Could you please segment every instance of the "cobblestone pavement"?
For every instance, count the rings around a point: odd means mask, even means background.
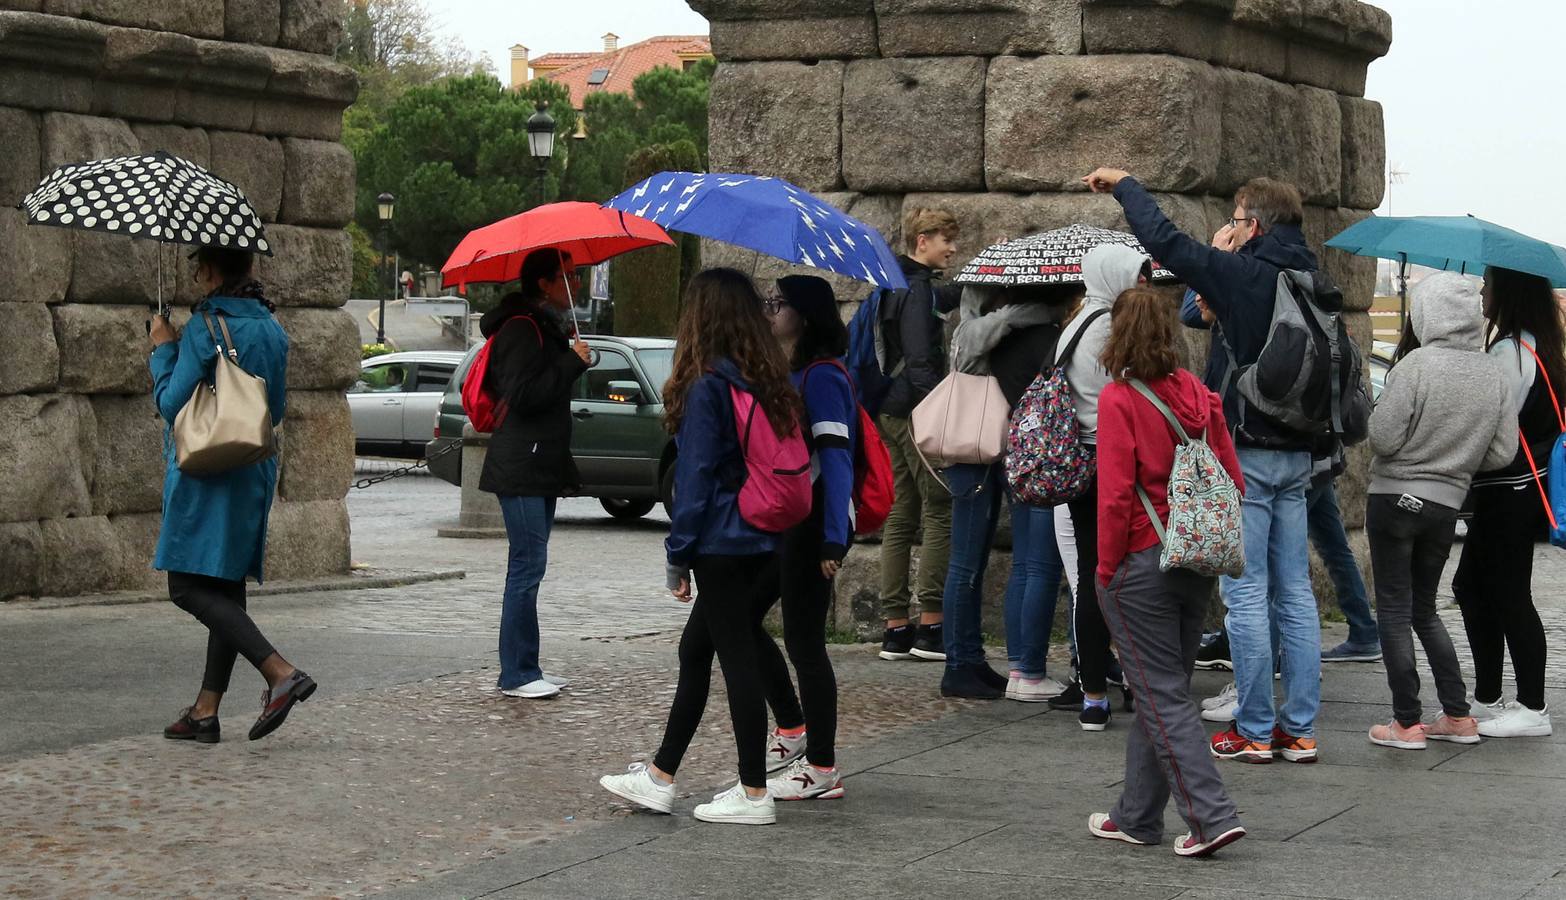
[[[646,865],[665,879],[648,896],[693,882],[713,893],[712,858],[686,843],[651,856],[645,847],[630,870],[566,869],[535,883],[550,859],[591,857],[680,832],[688,822],[635,815],[596,788],[596,778],[653,752],[674,685],[674,644],[687,610],[662,592],[661,521],[614,523],[590,499],[562,502],[541,604],[546,667],[575,680],[560,698],[546,702],[515,701],[481,690],[495,681],[494,642],[505,550],[501,541],[437,539],[434,528],[456,519],[457,490],[433,478],[412,476],[351,495],[356,560],[376,567],[466,569],[467,579],[397,588],[255,598],[256,618],[278,646],[321,680],[323,689],[266,742],[243,741],[258,681],[241,665],[226,711],[229,739],[212,748],[164,741],[157,731],[187,701],[199,677],[202,631],[169,604],[0,612],[0,810],[0,895],[21,897],[174,896],[354,896],[396,889],[445,898],[521,884],[503,896],[633,896]],[[846,881],[809,882],[816,894],[870,896],[863,882],[911,875],[941,894],[965,885],[998,896],[1048,896],[1044,882],[999,880],[1076,829],[1077,807],[1110,797],[1122,741],[1082,739],[1068,717],[1042,717],[1018,704],[971,704],[935,699],[939,665],[879,662],[867,646],[834,647],[843,692],[840,740],[856,803],[803,812],[832,844],[798,848],[839,862]],[[1420,771],[1455,771],[1451,783],[1404,782],[1406,757],[1370,754],[1362,729],[1386,713],[1380,666],[1329,667],[1325,721],[1332,763],[1318,797],[1305,785],[1274,793],[1250,771],[1234,775],[1249,820],[1287,835],[1312,829],[1327,842],[1372,847],[1386,835],[1386,811],[1359,830],[1343,825],[1367,802],[1384,811],[1413,799],[1428,824],[1454,811],[1431,798],[1454,787],[1475,792],[1460,806],[1486,835],[1515,821],[1475,800],[1566,803],[1558,740],[1511,751],[1485,744],[1467,764],[1442,747]],[[706,718],[681,774],[682,809],[733,777],[733,754],[719,675]],[[1566,554],[1540,547],[1535,585],[1553,648],[1552,700],[1566,684]],[[909,843],[978,874],[956,882],[898,868],[846,876],[863,866],[918,866],[889,849]],[[1017,788],[1035,782],[1041,765],[1051,772],[1033,809],[1070,808],[1070,830],[1052,813],[1030,825]],[[1044,829],[1021,844],[968,857],[951,848],[1019,828]],[[1162,892],[1087,889],[1083,896],[1176,896],[1184,883],[1158,870]],[[1527,820],[1553,834],[1562,822],[1529,807]],[[1539,867],[1537,846],[1519,835],[1530,875]],[[758,849],[729,847],[720,868]],[[1465,647],[1455,609],[1446,611],[1458,647]],[[1284,853],[1303,867],[1287,877],[1316,878],[1314,866]],[[1216,692],[1223,675],[1205,674],[1200,689]],[[1320,886],[1320,896],[1359,895]]]

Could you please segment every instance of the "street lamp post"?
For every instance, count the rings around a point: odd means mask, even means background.
[[[556,121],[547,111],[548,105],[547,101],[537,101],[535,114],[528,119],[527,126],[530,155],[537,161],[538,171],[538,205],[543,205],[545,201],[545,180],[553,154],[556,132]]]
[[[388,269],[392,277],[390,290],[395,292],[395,271],[386,264],[386,257],[389,253],[389,227],[394,215],[395,197],[389,193],[381,193],[377,199],[377,210],[380,223],[381,253],[383,257],[382,266]],[[384,293],[380,300],[377,324],[377,344],[385,346],[385,326],[386,298]]]

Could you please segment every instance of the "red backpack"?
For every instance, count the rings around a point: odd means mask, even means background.
[[[860,535],[869,535],[881,529],[888,517],[895,498],[894,477],[889,453],[872,418],[864,406],[856,400],[859,434],[854,462],[853,502],[854,510],[854,533]],[[846,367],[836,359],[813,364],[810,368],[825,364],[834,365],[849,377],[851,387],[854,382]]]
[[[756,529],[771,533],[783,532],[805,520],[811,512],[813,502],[810,457],[802,432],[797,426],[788,437],[779,438],[764,411],[753,395],[731,384],[730,389],[739,441],[748,474],[737,496],[741,518]]]
[[[505,327],[518,320],[524,320],[534,327],[541,348],[544,342],[537,325],[530,316],[520,315],[508,320],[497,333],[484,344],[475,357],[465,377],[461,392],[463,410],[475,430],[481,433],[492,433],[499,428],[506,416],[507,408],[504,400],[495,397],[484,388],[491,349]]]

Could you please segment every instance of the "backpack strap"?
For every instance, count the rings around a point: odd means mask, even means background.
[[[1519,443],[1523,450],[1540,493],[1552,531],[1558,530],[1560,526],[1549,498],[1540,469],[1533,455],[1525,434],[1519,424],[1518,433]],[[1521,346],[1526,347],[1536,360],[1537,370],[1544,380],[1563,430],[1566,433],[1566,418],[1563,413],[1547,371],[1535,349],[1521,340],[1520,335],[1516,342]]]
[[[1167,404],[1141,380],[1133,378],[1128,380],[1129,385],[1156,407],[1168,422],[1174,430],[1181,443],[1185,444],[1203,440],[1202,435],[1195,439],[1189,437],[1184,428]]]
[[[1052,366],[1065,366],[1069,364],[1076,351],[1078,345],[1088,329],[1099,318],[1110,311],[1106,309],[1098,309],[1089,314],[1084,321],[1080,329],[1075,333],[1062,352],[1057,352]]]

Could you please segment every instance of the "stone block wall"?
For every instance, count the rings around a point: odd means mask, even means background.
[[[1381,107],[1363,97],[1368,66],[1390,49],[1391,21],[1387,13],[1357,0],[908,0],[687,0],[710,20],[717,67],[710,100],[712,170],[762,173],[788,178],[879,229],[901,251],[900,216],[910,207],[939,206],[955,212],[963,227],[959,265],[990,243],[1078,222],[1123,230],[1126,222],[1113,198],[1088,194],[1079,179],[1099,164],[1126,168],[1144,182],[1179,227],[1208,237],[1229,219],[1234,189],[1256,175],[1278,177],[1298,184],[1307,202],[1305,234],[1348,297],[1350,325],[1368,351],[1375,262],[1320,248],[1323,241],[1380,206],[1384,189],[1385,143]],[[1356,452],[1352,472],[1338,484],[1348,526],[1362,526],[1366,457]],[[782,272],[782,265],[709,242],[706,259],[768,276]],[[836,278],[840,299],[857,301],[869,287]],[[1206,342],[1191,334],[1192,366],[1201,366]]]
[[[157,294],[158,244],[29,224],[15,205],[43,176],[62,163],[163,149],[197,163],[242,187],[264,221],[276,253],[257,267],[291,340],[289,394],[267,566],[269,579],[347,572],[350,538],[344,496],[352,471],[353,440],[344,391],[358,373],[358,330],[342,308],[350,281],[350,244],[343,228],[352,216],[354,161],[340,142],[342,112],[358,94],[355,74],[329,58],[340,36],[341,0],[0,0],[0,265],[8,285],[0,294],[0,596],[71,594],[155,586],[160,578],[149,567],[160,524],[163,429],[151,402],[144,323]],[[184,247],[163,249],[164,293],[177,304],[174,323],[183,327],[195,295]]]

